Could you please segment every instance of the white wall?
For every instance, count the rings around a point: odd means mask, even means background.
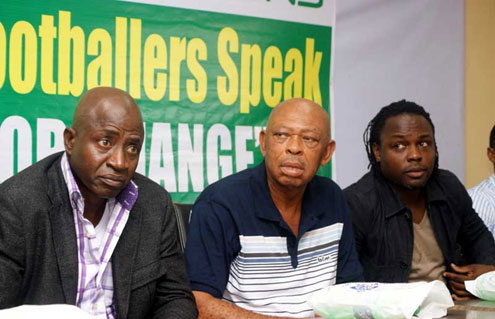
[[[362,140],[362,134],[368,122],[378,111],[381,107],[404,98],[422,105],[431,115],[435,127],[441,167],[452,171],[464,182],[465,153],[464,130],[464,2],[459,0],[445,1],[423,0],[408,1],[376,0],[343,0],[337,2],[337,14],[335,34],[334,76],[335,138],[337,145],[335,156],[337,169],[336,178],[341,187],[345,187],[354,182],[366,172],[368,162]]]

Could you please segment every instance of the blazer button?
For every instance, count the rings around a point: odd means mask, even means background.
[[[400,262],[400,268],[403,269],[407,269],[408,268],[408,264],[404,262]]]

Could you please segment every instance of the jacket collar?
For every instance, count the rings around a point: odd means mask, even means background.
[[[406,212],[406,207],[393,187],[391,183],[387,180],[385,178],[379,170],[373,170],[372,172],[375,182],[375,186],[379,195],[380,199],[383,204],[383,208],[385,212],[385,217],[388,218],[402,212]],[[426,202],[428,207],[429,205],[435,202],[442,201],[446,201],[446,198],[440,184],[439,186],[437,175],[439,170],[435,170],[430,177],[425,186]]]
[[[76,300],[78,273],[78,267],[77,246],[75,228],[72,209],[67,188],[63,177],[60,163],[61,153],[55,159],[51,166],[47,170],[47,179],[48,185],[47,190],[47,194],[51,201],[52,205],[49,210],[50,221],[52,226],[52,239],[54,244],[58,267],[65,299],[68,304],[75,304]]]

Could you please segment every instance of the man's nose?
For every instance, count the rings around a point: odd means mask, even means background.
[[[422,154],[417,145],[413,145],[408,148],[408,160],[413,161],[420,161],[422,158]]]
[[[110,155],[107,161],[107,164],[115,170],[117,171],[121,171],[127,169],[127,164],[125,152],[123,149],[116,147]]]
[[[297,135],[291,135],[288,140],[287,143],[287,152],[293,155],[297,155],[301,153],[302,153],[303,147],[302,143],[303,143],[302,139]]]

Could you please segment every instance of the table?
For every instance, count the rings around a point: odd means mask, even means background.
[[[477,299],[462,301],[456,301],[455,306],[448,309],[448,313],[446,318],[451,319],[495,319],[495,302],[491,301],[485,301]]]
[[[495,319],[495,301],[485,301],[478,299],[472,299],[474,300],[460,301],[456,301],[454,306],[448,309],[446,319]],[[322,318],[309,318],[307,319],[320,319]]]

